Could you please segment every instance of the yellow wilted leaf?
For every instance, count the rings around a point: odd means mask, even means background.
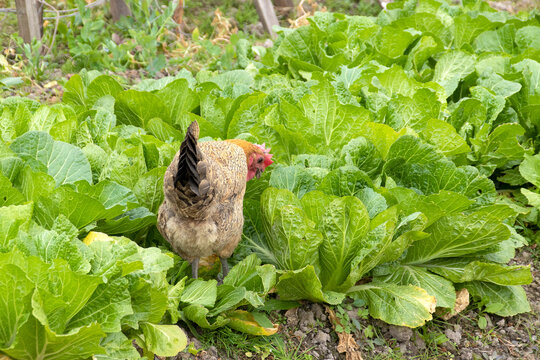
[[[242,310],[235,310],[227,314],[227,318],[230,320],[227,325],[233,329],[246,333],[253,335],[262,335],[267,336],[275,334],[279,329],[279,325],[272,323],[273,327],[267,327],[261,326],[252,313]]]
[[[325,305],[326,312],[328,313],[330,321],[332,325],[334,330],[338,335],[339,342],[336,348],[339,353],[345,353],[346,357],[346,360],[363,360],[362,354],[359,349],[359,346],[354,338],[351,334],[344,331],[339,332],[335,329],[339,325],[342,329],[343,326],[333,310],[329,307]]]
[[[436,309],[436,300],[435,296],[432,296],[427,293],[424,289],[417,287],[416,286],[417,289],[424,290],[426,296],[422,297],[417,297],[418,302],[422,304],[423,304],[426,309],[431,313],[434,313]]]
[[[9,68],[9,64],[6,58],[2,55],[0,55],[0,64],[2,67],[3,68],[7,69]]]
[[[95,241],[111,241],[115,240],[108,235],[104,233],[91,231],[88,234],[84,239],[83,242],[84,244],[88,245]]]
[[[469,304],[470,300],[469,291],[465,288],[462,289],[456,292],[456,300],[455,305],[453,310],[447,313],[443,314],[441,314],[441,318],[445,320],[448,320],[461,312],[465,309],[466,309]]]
[[[54,80],[49,82],[48,82],[43,85],[44,88],[51,88],[59,84],[58,83],[56,80]]]

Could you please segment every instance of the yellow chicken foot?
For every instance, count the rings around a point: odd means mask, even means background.
[[[192,276],[195,280],[196,279],[198,278],[198,274],[199,258],[195,258],[191,264],[192,266]]]

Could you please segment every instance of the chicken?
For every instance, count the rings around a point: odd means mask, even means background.
[[[163,237],[169,242],[176,253],[192,264],[192,276],[197,279],[199,258],[214,255],[220,256],[224,278],[228,272],[227,260],[231,255],[241,239],[243,227],[243,199],[246,188],[246,182],[255,177],[259,177],[266,167],[273,163],[272,156],[264,146],[237,139],[221,141],[211,141],[198,143],[199,127],[197,122],[192,122],[188,128],[186,136],[173,160],[164,174],[164,201],[159,209],[157,226]]]

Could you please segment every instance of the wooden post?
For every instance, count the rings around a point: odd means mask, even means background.
[[[132,16],[132,13],[129,7],[124,0],[110,0],[110,9],[112,17],[115,22],[119,20],[122,16]]]
[[[37,1],[35,2],[38,2],[38,16],[40,27],[40,39],[43,35],[43,28],[44,22],[43,20],[44,4]]]
[[[272,4],[270,0],[254,0],[255,6],[264,28],[272,37],[276,36],[272,29],[273,25],[279,25],[279,23]]]
[[[280,7],[288,7],[293,8],[294,6],[293,0],[274,0],[275,6]]]
[[[16,0],[16,4],[18,23],[19,33],[26,43],[31,43],[33,39],[41,39],[42,19],[42,12],[39,11],[39,3],[35,0]]]

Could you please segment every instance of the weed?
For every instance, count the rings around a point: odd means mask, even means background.
[[[312,349],[304,347],[303,338],[297,341],[282,334],[278,334],[266,337],[256,337],[233,331],[229,327],[225,327],[212,331],[205,331],[200,333],[198,338],[201,342],[204,348],[208,348],[214,346],[222,351],[229,358],[250,358],[265,359],[271,355],[273,359],[280,360],[310,360],[314,358],[307,353]]]
[[[272,350],[272,354],[274,355],[274,359],[285,360],[310,360],[314,358],[308,353],[312,348],[302,350],[303,339],[301,339],[296,345],[291,338],[284,338],[279,336],[273,339],[271,344]]]

